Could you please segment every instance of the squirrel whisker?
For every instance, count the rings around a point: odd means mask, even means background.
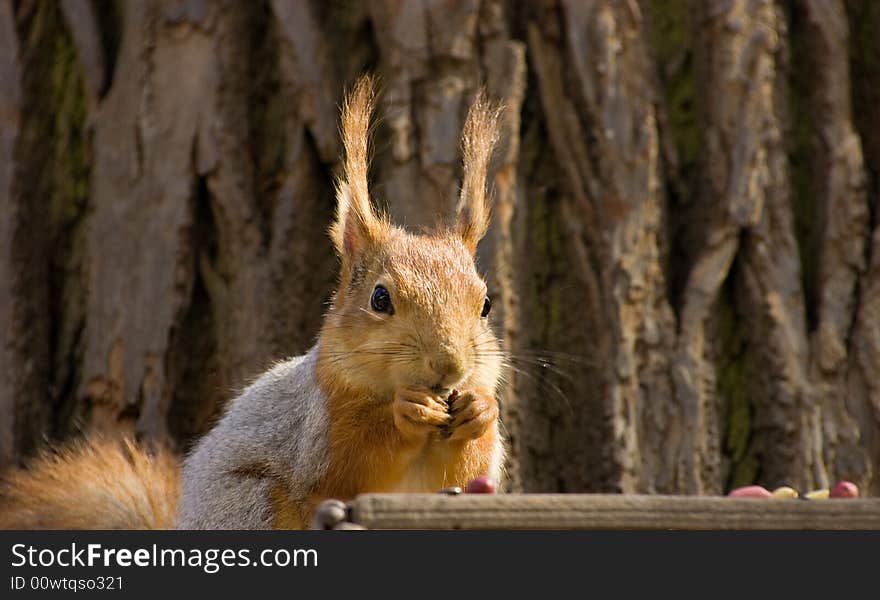
[[[570,401],[560,387],[523,369],[508,362],[504,362],[503,367],[525,377],[532,381],[540,390],[549,393],[551,392],[563,401],[570,412],[571,415],[574,415],[574,410]]]

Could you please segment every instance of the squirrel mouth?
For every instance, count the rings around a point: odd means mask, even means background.
[[[440,396],[448,396],[452,392],[452,388],[445,386],[439,385],[435,385],[430,388],[431,391]]]

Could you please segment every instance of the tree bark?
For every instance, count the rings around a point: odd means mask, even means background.
[[[14,178],[15,152],[20,127],[21,97],[19,64],[17,60],[18,48],[12,3],[0,3],[0,244],[0,319],[6,332],[0,350],[0,371],[4,375],[0,381],[0,464],[10,461],[17,455],[18,432],[25,428],[17,419],[16,401],[21,387],[14,373],[23,371],[21,363],[21,350],[14,337],[22,335],[20,319],[16,313],[19,301],[14,279],[21,266],[14,264],[15,233],[18,223],[17,203],[12,195]]]

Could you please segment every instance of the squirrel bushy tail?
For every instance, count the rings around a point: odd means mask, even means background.
[[[0,480],[0,529],[174,529],[179,493],[180,469],[177,457],[167,448],[150,450],[128,439],[114,440],[91,438],[76,442],[33,461],[27,468],[10,470]]]

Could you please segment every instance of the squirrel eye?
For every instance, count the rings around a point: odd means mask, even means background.
[[[491,302],[490,298],[486,295],[483,306],[482,310],[481,315],[482,318],[486,318],[488,315],[491,309]]]
[[[386,288],[378,284],[374,289],[371,298],[371,308],[375,311],[389,314],[393,314],[393,307],[391,301],[390,294]]]

